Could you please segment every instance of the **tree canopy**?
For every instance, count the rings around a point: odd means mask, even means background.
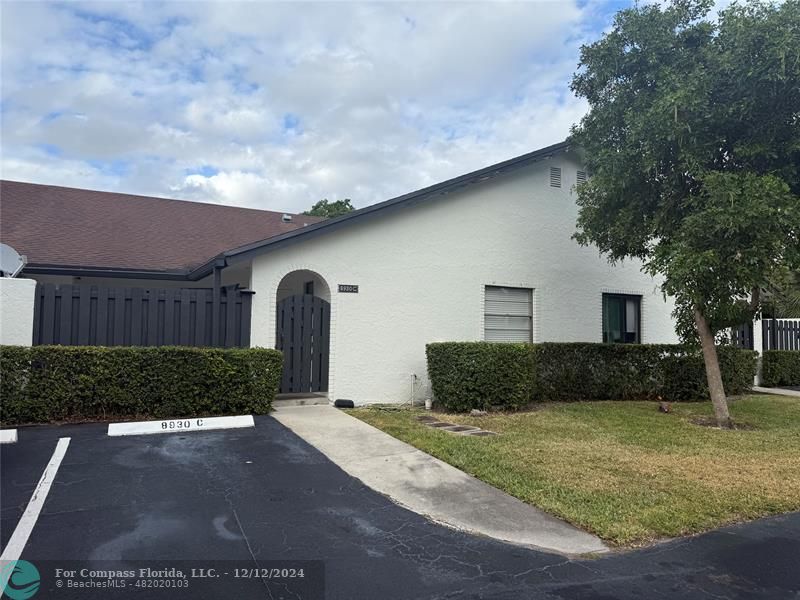
[[[339,216],[354,211],[351,200],[346,198],[334,201],[330,201],[327,199],[323,199],[314,204],[310,210],[304,212],[305,215],[316,216],[331,218]]]
[[[648,272],[664,277],[663,291],[675,297],[679,333],[689,341],[712,336],[712,344],[702,343],[712,392],[715,396],[713,334],[728,326],[745,322],[760,310],[760,290],[789,271],[800,269],[800,0],[788,0],[780,4],[751,1],[731,5],[714,20],[709,18],[712,0],[674,0],[668,4],[644,4],[617,12],[612,29],[599,40],[582,48],[580,64],[570,87],[589,102],[590,111],[572,131],[571,139],[582,148],[591,178],[577,189],[579,211],[576,238],[582,244],[594,244],[613,261],[631,257],[642,259]]]
[[[764,311],[764,315],[773,318],[800,318],[800,271],[790,271],[783,274],[781,278],[772,280],[766,289]]]

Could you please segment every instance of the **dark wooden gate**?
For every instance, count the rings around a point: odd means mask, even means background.
[[[280,391],[284,393],[297,393],[324,392],[328,390],[329,345],[330,325],[330,304],[320,298],[310,295],[294,295],[277,302],[276,348],[284,353],[284,365]]]
[[[222,288],[220,298],[216,335],[214,335],[214,306],[212,289],[203,288],[139,288],[74,285],[37,284],[34,309],[34,344],[121,346],[152,346],[173,345],[196,346],[248,347],[250,339],[251,301],[253,292],[235,287]]]

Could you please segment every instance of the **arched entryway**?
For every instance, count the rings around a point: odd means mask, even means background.
[[[276,348],[284,353],[284,366],[279,393],[288,394],[327,393],[330,343],[330,289],[324,278],[311,270],[297,270],[285,275],[278,285],[277,295]]]

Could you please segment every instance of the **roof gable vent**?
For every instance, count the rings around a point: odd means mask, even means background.
[[[284,223],[288,223],[292,221],[292,215],[284,213],[283,215],[282,213],[282,220]]]
[[[550,187],[561,187],[561,167],[550,167]]]

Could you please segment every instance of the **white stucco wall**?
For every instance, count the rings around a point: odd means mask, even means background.
[[[422,400],[428,390],[424,344],[435,341],[483,340],[484,285],[500,285],[534,288],[534,341],[602,341],[602,293],[617,292],[642,295],[642,342],[677,342],[670,313],[673,305],[663,300],[656,281],[641,273],[637,262],[611,267],[595,248],[582,248],[572,239],[577,211],[572,192],[579,166],[573,156],[563,155],[419,206],[408,206],[387,216],[352,225],[255,257],[252,268],[253,310],[251,343],[255,346],[274,347],[276,289],[286,273],[305,268],[323,276],[331,289],[331,357],[329,383],[330,399],[346,398],[361,403],[409,401],[412,373],[419,377],[416,400]],[[549,166],[562,166],[562,188],[549,186]],[[337,292],[337,284],[358,284],[359,294]]]
[[[0,278],[0,345],[21,345],[28,346],[32,345],[33,329],[34,305],[36,282],[30,279],[22,279]]]
[[[305,293],[306,285],[307,282],[313,282],[313,295],[323,299],[329,303],[331,299],[331,291],[327,281],[316,273],[304,270],[298,270],[287,274],[280,282],[278,286],[277,299],[279,301],[289,296]]]

